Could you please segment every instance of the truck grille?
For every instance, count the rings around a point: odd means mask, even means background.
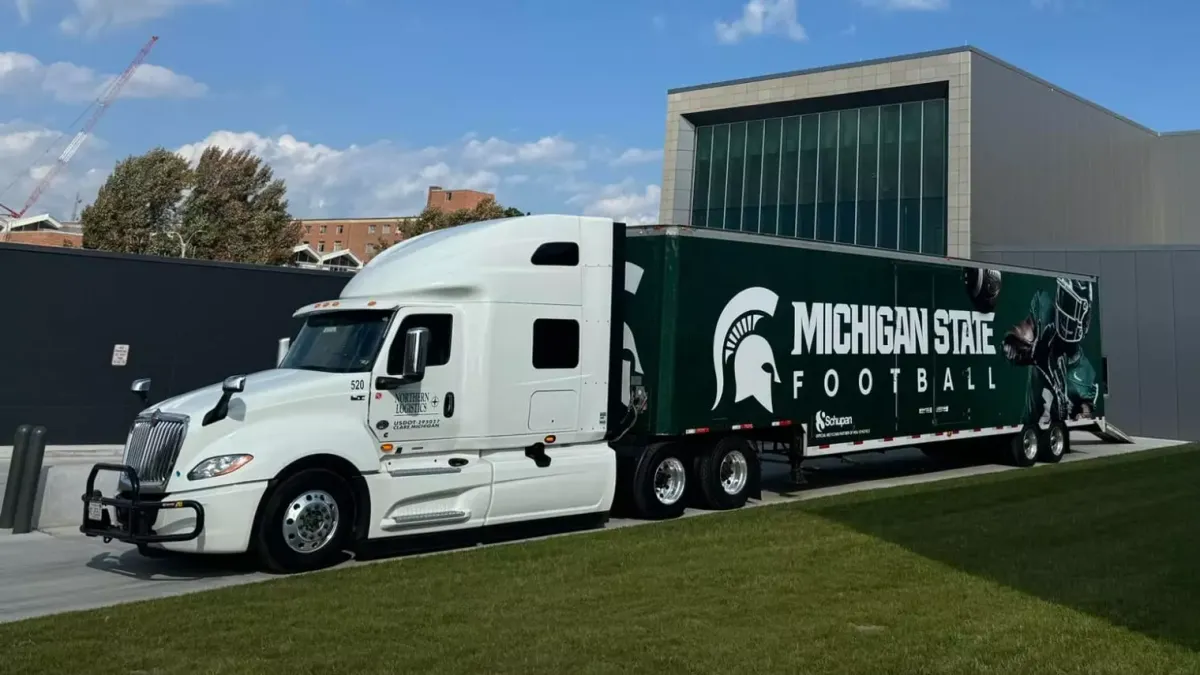
[[[123,463],[133,467],[143,488],[163,487],[169,478],[179,454],[186,431],[188,420],[187,416],[169,414],[156,412],[148,415],[142,415],[135,419],[130,431],[124,451]],[[130,487],[123,484],[127,481],[121,478],[122,487]]]

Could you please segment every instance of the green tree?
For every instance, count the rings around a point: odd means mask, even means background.
[[[162,148],[120,161],[102,188],[96,202],[84,209],[82,216],[84,248],[275,265],[286,263],[301,237],[301,224],[288,214],[285,182],[274,178],[272,168],[250,152],[209,148],[204,151],[194,169],[179,155]]]
[[[528,214],[514,207],[504,207],[497,203],[494,198],[488,197],[471,209],[459,209],[452,211],[445,211],[428,206],[417,217],[401,221],[397,226],[397,231],[401,233],[401,238],[396,241],[381,239],[376,245],[380,251],[400,241],[425,233],[473,222],[523,216]]]
[[[172,232],[180,220],[181,194],[192,182],[192,173],[185,159],[160,146],[140,156],[126,158],[118,162],[93,203],[84,208],[81,215],[84,248],[143,254],[169,254],[178,248],[169,237],[159,235]]]
[[[210,146],[202,154],[194,171],[192,189],[183,202],[181,232],[193,241],[193,257],[274,265],[285,264],[290,257],[292,248],[301,240],[301,224],[289,215],[284,181],[274,178],[271,167],[249,151],[224,150]]]

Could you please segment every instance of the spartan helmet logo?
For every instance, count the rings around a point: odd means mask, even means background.
[[[1056,329],[1059,336],[1064,342],[1073,343],[1080,342],[1088,331],[1091,315],[1092,293],[1091,284],[1085,281],[1063,278],[1057,278],[1055,302]]]
[[[773,384],[781,381],[778,374],[772,348],[765,338],[754,332],[761,318],[773,316],[779,297],[770,290],[758,286],[743,290],[733,297],[722,311],[715,327],[712,350],[716,387],[713,410],[719,405],[724,391],[725,366],[732,360],[733,367],[735,403],[752,397],[769,412],[773,412],[772,394]]]

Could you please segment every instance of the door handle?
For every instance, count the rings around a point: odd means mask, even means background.
[[[453,392],[447,392],[444,397],[443,410],[444,416],[447,418],[453,417],[455,409],[455,398]]]
[[[459,457],[455,457],[448,460],[448,464],[452,467],[461,467],[469,463],[469,460],[464,458]]]

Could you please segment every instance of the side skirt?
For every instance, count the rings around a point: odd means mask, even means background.
[[[610,512],[605,512],[541,519],[523,522],[455,530],[447,532],[396,536],[361,540],[355,544],[357,560],[371,560],[460,549],[483,545],[535,539],[548,536],[603,528],[610,520]]]

